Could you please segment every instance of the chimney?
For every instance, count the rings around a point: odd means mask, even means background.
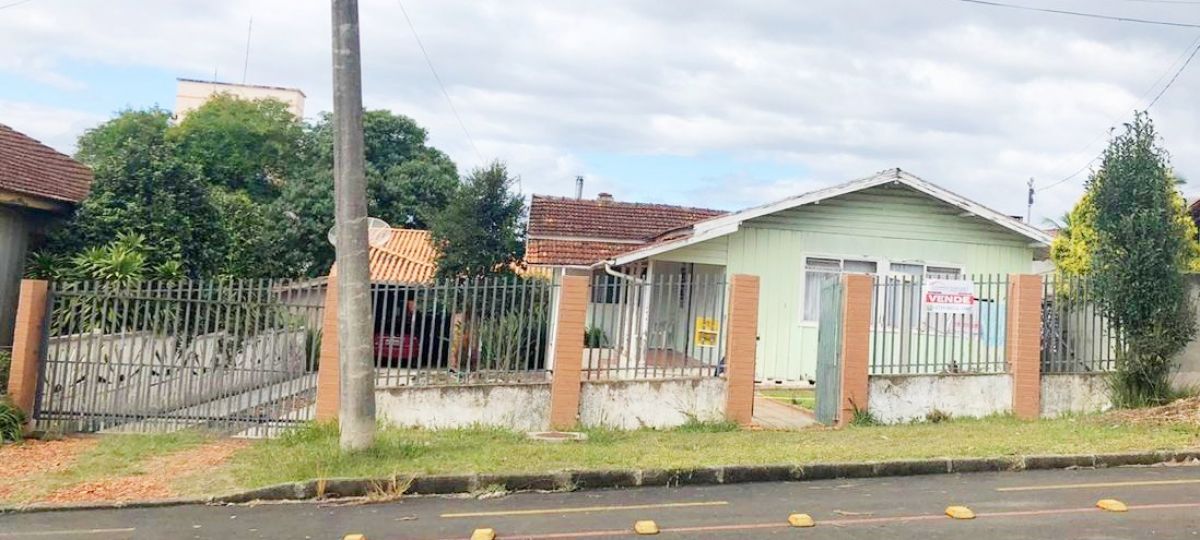
[[[610,203],[614,201],[612,194],[608,193],[599,193],[597,197],[597,201],[601,203]]]
[[[582,199],[584,182],[584,176],[576,176],[575,180],[576,184],[576,190],[575,197],[578,201],[578,199]]]

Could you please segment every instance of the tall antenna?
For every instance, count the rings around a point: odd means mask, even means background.
[[[250,53],[250,48],[253,23],[253,17],[251,16],[249,20],[247,34],[243,71],[242,84],[246,83]]]

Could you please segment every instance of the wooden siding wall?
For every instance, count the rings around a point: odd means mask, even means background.
[[[757,380],[801,381],[815,378],[817,325],[801,321],[804,262],[806,256],[834,256],[876,260],[882,256],[878,270],[886,271],[886,263],[915,262],[963,266],[965,273],[1029,273],[1034,252],[1027,239],[980,218],[960,216],[963,211],[902,186],[881,186],[752,220],[732,235],[665,254],[656,260],[674,260],[704,254],[704,262],[715,265],[714,254],[724,251],[727,274],[753,274],[761,277]]]

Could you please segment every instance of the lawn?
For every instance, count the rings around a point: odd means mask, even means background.
[[[235,455],[230,464],[232,475],[242,486],[258,486],[323,477],[379,477],[397,474],[524,472],[611,468],[677,468],[713,465],[872,461],[893,459],[947,457],[982,457],[1041,454],[1096,453],[1187,448],[1200,444],[1200,425],[1117,425],[1086,417],[1024,422],[1006,416],[975,420],[956,420],[939,423],[780,432],[735,430],[720,425],[698,426],[668,431],[591,431],[585,443],[541,443],[528,441],[520,434],[498,430],[431,431],[388,429],[380,432],[375,449],[360,455],[343,455],[337,449],[336,431],[327,425],[310,427],[283,438],[259,443]]]
[[[816,398],[814,390],[810,388],[802,389],[793,389],[783,388],[771,389],[767,388],[758,390],[758,394],[765,397],[791,405],[796,406],[810,410],[814,410]]]
[[[0,492],[0,503],[43,501],[121,500],[210,495],[285,482],[334,477],[380,477],[401,474],[540,472],[574,469],[633,468],[676,468],[740,464],[800,464],[818,462],[855,462],[910,458],[1006,456],[1040,454],[1098,453],[1194,448],[1200,444],[1200,425],[1193,423],[1116,423],[1107,417],[1089,416],[1027,422],[1001,416],[982,419],[956,419],[943,422],[782,432],[741,430],[727,424],[696,424],[669,431],[588,431],[588,441],[573,443],[530,442],[521,434],[502,430],[478,429],[434,431],[402,429],[381,429],[374,449],[356,455],[338,451],[336,427],[310,424],[277,439],[253,442],[221,439],[197,433],[165,435],[118,435],[0,447],[0,456],[11,472]],[[51,469],[21,463],[22,457],[53,449],[55,444],[76,446],[73,456]]]

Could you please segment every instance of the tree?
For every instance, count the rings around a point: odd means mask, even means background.
[[[511,273],[514,265],[521,257],[523,231],[520,226],[525,210],[523,197],[511,192],[513,182],[504,163],[495,162],[487,167],[474,170],[462,183],[451,197],[448,206],[433,218],[430,230],[438,252],[437,275],[442,278],[481,277]]]
[[[1170,392],[1169,380],[1173,356],[1185,346],[1195,332],[1191,306],[1186,293],[1184,274],[1195,255],[1195,229],[1185,211],[1169,161],[1148,115],[1139,112],[1121,134],[1115,137],[1104,152],[1100,168],[1089,179],[1087,189],[1094,208],[1095,239],[1089,271],[1093,278],[1101,309],[1122,331],[1122,346],[1117,358],[1117,370],[1113,382],[1113,399],[1120,406],[1135,406],[1158,403],[1168,399]]]
[[[177,261],[186,275],[196,277],[213,274],[220,256],[211,248],[218,239],[218,214],[209,199],[207,189],[198,170],[177,158],[167,137],[169,114],[160,108],[140,111],[126,111],[81,136],[77,158],[93,169],[94,177],[91,194],[78,208],[69,222],[51,233],[42,256],[73,257],[88,248],[106,246],[122,235],[135,234],[145,238],[155,249],[147,254],[147,264],[154,268],[168,261]]]
[[[210,185],[244,191],[257,201],[271,200],[277,195],[280,187],[306,163],[303,125],[287,108],[286,103],[273,99],[244,100],[225,94],[219,94],[188,114],[185,119],[170,131],[171,138],[178,146],[177,151],[181,160],[197,166]]]

